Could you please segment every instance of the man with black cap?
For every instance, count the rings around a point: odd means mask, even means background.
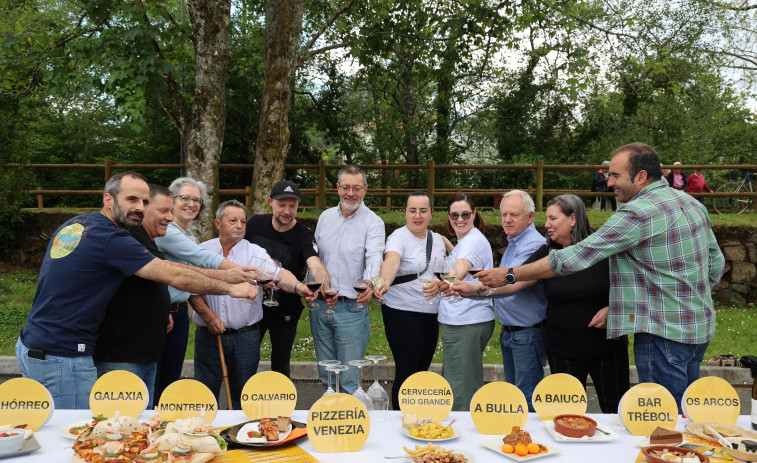
[[[268,200],[272,208],[272,214],[258,214],[250,218],[247,224],[245,239],[264,248],[271,257],[280,261],[283,268],[288,270],[298,278],[302,278],[306,264],[317,275],[326,275],[326,269],[318,256],[318,251],[313,232],[295,220],[300,199],[299,187],[291,181],[281,180],[274,185]],[[279,306],[264,309],[263,319],[260,323],[261,339],[268,330],[272,348],[271,359],[271,369],[289,377],[291,352],[296,334],[297,325],[303,308],[301,298],[295,294],[281,293],[278,298]]]

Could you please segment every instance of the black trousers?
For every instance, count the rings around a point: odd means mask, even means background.
[[[259,322],[261,342],[266,332],[268,332],[271,344],[271,370],[281,373],[289,378],[291,373],[290,368],[292,350],[297,332],[297,323],[301,314],[301,308],[297,315],[290,314],[291,320],[283,321],[270,316],[264,318]],[[277,310],[267,308],[263,310]]]
[[[615,352],[584,359],[569,357],[552,350],[547,350],[547,356],[551,373],[567,373],[577,378],[586,389],[587,378],[590,374],[596,390],[600,407],[603,413],[617,413],[619,402],[623,395],[630,387],[628,352],[622,350]]]
[[[164,389],[177,380],[181,379],[181,373],[187,348],[189,328],[190,324],[188,316],[188,310],[186,306],[176,312],[172,313],[173,321],[173,328],[167,335],[165,346],[157,370],[154,395],[155,399],[152,403],[157,404]]]
[[[437,346],[439,334],[439,325],[437,319],[437,314],[428,314],[394,309],[382,304],[382,313],[387,340],[395,361],[395,376],[391,394],[393,410],[400,410],[398,395],[403,382],[414,373],[428,370],[432,361]]]

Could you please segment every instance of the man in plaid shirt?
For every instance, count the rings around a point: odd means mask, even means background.
[[[552,250],[549,256],[535,263],[511,269],[490,269],[474,275],[486,286],[495,287],[518,281],[546,278],[578,272],[609,257],[611,274],[610,307],[607,323],[607,338],[633,333],[635,361],[640,382],[652,382],[666,386],[679,404],[688,385],[699,377],[699,366],[715,330],[715,315],[710,288],[719,282],[723,272],[725,261],[712,230],[706,208],[693,197],[669,187],[661,172],[659,157],[653,148],[641,143],[632,143],[613,151],[609,171],[608,186],[614,189],[617,199],[624,204],[599,230],[581,242],[561,250]]]

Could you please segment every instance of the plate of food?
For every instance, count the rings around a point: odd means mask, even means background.
[[[457,463],[471,463],[475,461],[474,455],[466,450],[446,449],[438,445],[434,445],[430,442],[425,446],[416,445],[414,450],[407,447],[402,447],[406,453],[404,457],[408,461],[412,463],[440,462]],[[386,457],[389,458],[402,458],[400,457]]]
[[[81,434],[89,428],[92,428],[100,422],[108,419],[102,415],[94,418],[88,421],[78,421],[67,425],[60,429],[60,434],[67,438],[76,440]]]
[[[307,429],[306,424],[292,420],[288,417],[281,416],[276,419],[268,418],[241,423],[221,433],[226,436],[232,442],[243,446],[260,447],[284,445],[298,440],[307,435]]]
[[[619,436],[608,427],[603,425],[588,417],[579,417],[586,419],[587,426],[585,428],[581,426],[583,422],[571,416],[562,415],[548,421],[543,421],[543,424],[555,441],[562,442],[573,443],[608,442],[619,438]]]
[[[440,442],[454,439],[462,435],[461,431],[457,428],[450,426],[445,426],[437,421],[426,420],[415,426],[407,426],[403,425],[401,429],[402,434],[415,440]]]
[[[518,461],[534,459],[554,455],[562,451],[552,446],[548,446],[538,443],[532,441],[529,433],[518,426],[513,426],[510,434],[500,437],[488,439],[480,441],[480,445],[505,457]]]

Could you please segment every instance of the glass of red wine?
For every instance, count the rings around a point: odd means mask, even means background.
[[[484,261],[476,254],[473,253],[466,256],[465,259],[468,263],[468,272],[471,277],[477,273],[484,270]]]
[[[431,267],[432,265],[433,273],[434,277],[440,281],[444,281],[442,277],[444,271],[446,256],[437,256],[432,259]],[[438,295],[438,299],[449,299],[441,290]]]
[[[324,299],[330,299],[338,296],[338,291],[339,285],[337,277],[331,274],[330,279],[330,283],[327,288],[322,291]],[[330,318],[336,313],[332,308],[327,306],[325,313],[325,315]]]
[[[359,271],[355,271],[352,277],[352,286],[357,294],[357,299],[365,291],[370,287],[364,272],[361,270],[357,270]],[[367,310],[369,306],[366,304],[357,303],[356,305],[352,306],[348,304],[346,307],[350,312],[361,312]]]
[[[303,281],[306,286],[314,293],[319,291],[323,283],[323,277],[316,276],[312,270],[313,269],[308,268],[305,277]],[[320,307],[320,305],[313,302],[307,304],[308,310],[318,310]]]
[[[269,298],[263,301],[263,304],[269,307],[278,307],[279,305],[277,298],[278,285],[281,281],[282,275],[280,263],[276,260],[265,260],[265,268],[266,276],[271,275],[271,280],[276,286],[269,290]]]

